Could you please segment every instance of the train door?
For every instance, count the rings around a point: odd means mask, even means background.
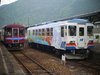
[[[64,28],[64,39],[65,43],[66,43],[67,37],[67,25],[65,25]],[[65,45],[66,48],[66,44]]]
[[[67,33],[67,26],[63,25],[61,27],[61,36],[62,40],[61,47],[63,49],[65,49],[66,45],[66,41]]]
[[[19,43],[19,28],[12,28],[12,43]]]
[[[85,29],[85,25],[78,25],[78,31],[79,29],[78,34],[78,44],[77,44],[79,48],[84,48],[85,46],[85,32],[86,34]]]

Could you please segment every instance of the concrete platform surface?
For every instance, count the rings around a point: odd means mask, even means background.
[[[90,59],[94,61],[99,62],[100,62],[100,44],[94,44],[94,48],[90,50],[89,60]]]
[[[98,53],[100,53],[100,44],[94,44],[94,48],[90,50]]]
[[[25,74],[16,61],[6,48],[0,41],[0,75],[25,75]]]

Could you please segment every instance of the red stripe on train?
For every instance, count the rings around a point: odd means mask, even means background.
[[[70,44],[72,43],[67,43],[66,46],[75,46],[76,48],[76,44],[74,43]]]

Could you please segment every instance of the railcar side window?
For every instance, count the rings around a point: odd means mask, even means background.
[[[11,30],[13,29],[9,28],[6,28],[6,36],[11,36]]]
[[[65,36],[67,36],[67,26],[65,26]]]
[[[61,37],[64,37],[64,26],[62,26],[61,29]]]
[[[51,36],[53,36],[53,28],[51,28]]]
[[[25,35],[25,28],[21,27],[20,30],[20,34],[21,36]]]
[[[28,34],[30,37],[30,30],[28,30]]]
[[[36,33],[38,37],[39,35],[39,30],[36,30]]]
[[[87,26],[87,35],[89,36],[93,36],[93,26]]]
[[[39,29],[39,36],[41,36],[41,29]]]
[[[33,30],[33,37],[35,34],[35,30]]]
[[[76,26],[69,26],[68,32],[69,34],[69,36],[76,36]]]
[[[81,27],[79,29],[79,36],[84,36],[84,29],[85,28]]]
[[[37,35],[37,29],[36,31],[36,37]]]
[[[46,36],[49,36],[49,28],[47,28],[46,31]]]
[[[44,36],[44,29],[42,29],[42,36]]]
[[[99,39],[99,35],[95,35],[95,39]]]

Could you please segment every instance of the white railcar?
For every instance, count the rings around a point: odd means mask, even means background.
[[[28,40],[29,44],[34,46],[34,45],[36,46],[37,44],[40,48],[41,47],[45,46],[45,48],[51,47],[57,51],[58,51],[66,56],[67,59],[83,59],[87,57],[88,57],[89,52],[89,48],[90,49],[94,47],[93,38],[93,24],[87,20],[81,19],[72,19],[74,20],[63,21],[51,23],[38,26],[34,27],[31,27],[27,29],[28,35]]]

